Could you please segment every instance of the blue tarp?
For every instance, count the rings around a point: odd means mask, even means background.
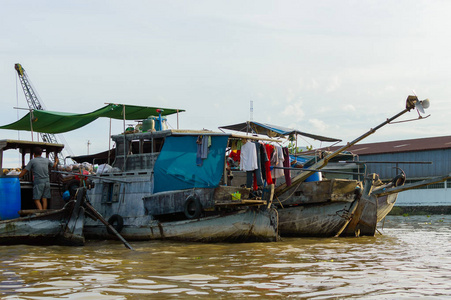
[[[227,144],[228,136],[211,136],[211,145],[209,149],[207,158],[202,160],[202,165],[200,166],[196,163],[197,159],[197,136],[168,136],[166,140],[155,164],[154,171],[154,193],[168,191],[196,188],[213,188],[218,186],[224,170],[225,156],[225,151]]]

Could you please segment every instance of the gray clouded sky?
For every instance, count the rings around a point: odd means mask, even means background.
[[[390,125],[362,142],[368,142],[450,135],[450,107],[451,57],[450,20],[451,2],[443,1],[122,1],[3,1],[0,6],[0,120],[2,125],[18,120],[16,106],[27,107],[14,68],[14,63],[21,63],[48,110],[83,113],[94,110],[110,102],[186,109],[180,116],[180,127],[192,129],[211,128],[249,120],[249,102],[253,101],[253,119],[349,141],[403,109],[406,97],[415,90],[419,98],[431,98],[430,118],[421,121]],[[92,125],[63,135],[75,154],[87,154],[86,140],[91,140],[90,153],[106,150],[108,146],[108,120],[97,120]],[[1,130],[2,138],[17,138],[17,132]],[[113,121],[113,133],[121,132],[122,122]],[[176,117],[169,117],[170,125],[176,127]],[[28,138],[30,133],[20,132],[21,138]],[[406,117],[415,118],[417,113],[412,112]],[[308,143],[319,146],[317,142],[306,139]]]

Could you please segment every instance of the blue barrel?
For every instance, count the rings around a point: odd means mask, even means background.
[[[18,213],[21,209],[21,197],[20,182],[18,177],[0,177],[0,220],[6,220],[20,217]]]
[[[322,176],[321,172],[316,172],[314,173],[305,180],[305,182],[309,182],[320,181],[322,180]]]

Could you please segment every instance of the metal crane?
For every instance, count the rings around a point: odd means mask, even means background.
[[[37,95],[34,91],[32,86],[24,69],[18,62],[15,66],[15,70],[17,71],[19,79],[23,89],[28,106],[30,110],[45,110],[42,105]],[[40,133],[43,142],[50,143],[58,143],[56,136],[54,134],[44,133]],[[64,159],[60,153],[59,161],[60,159],[61,163]],[[51,158],[54,159],[53,154],[54,153],[50,153]]]

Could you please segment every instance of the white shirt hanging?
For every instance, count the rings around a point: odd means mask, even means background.
[[[240,170],[247,171],[252,171],[258,169],[257,156],[256,145],[248,140],[241,148],[240,161]]]

